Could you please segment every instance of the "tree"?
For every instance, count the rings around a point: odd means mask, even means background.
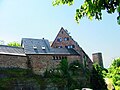
[[[89,75],[86,68],[86,70],[85,70],[82,64],[83,63],[81,63],[77,60],[73,61],[72,63],[68,63],[67,59],[65,59],[61,60],[61,61],[57,68],[54,68],[50,70],[46,70],[46,72],[44,74],[45,77],[48,78],[47,80],[49,84],[52,83],[55,85],[53,86],[57,85],[58,89],[63,90],[65,87],[67,90],[82,89],[82,87],[90,87],[90,85],[87,85],[90,83],[86,83],[90,81],[86,78],[88,78],[87,76]]]
[[[79,20],[84,17],[86,16],[90,19],[92,20],[94,16],[95,19],[102,20],[102,13],[103,9],[104,11],[106,10],[108,14],[111,14],[115,12],[116,10],[118,13],[117,21],[120,26],[120,0],[84,0],[84,2],[82,5],[81,4],[79,9],[76,9],[75,19],[79,24]],[[72,5],[74,4],[74,0],[53,0],[53,4],[54,6],[56,5],[65,4]]]
[[[91,86],[93,90],[107,90],[107,86],[103,77],[102,73],[102,69],[98,64],[94,64],[93,67],[91,77]]]
[[[80,61],[76,60],[72,62],[69,64],[69,69],[70,75],[72,78],[72,86],[71,84],[72,90],[78,88],[78,89],[82,89],[84,87],[90,87],[90,70],[86,67],[82,64],[84,63],[80,63]]]
[[[67,81],[70,80],[69,77],[68,67],[68,63],[66,59],[64,59],[62,60],[61,61],[58,67],[50,69],[51,70],[46,70],[45,74],[44,72],[44,77],[47,78],[48,83],[51,84],[52,84],[53,87],[57,86],[58,88],[58,90],[62,90],[66,87],[70,87],[68,86],[69,84],[67,83],[71,83]]]
[[[21,47],[20,43],[13,41],[15,42],[11,42],[6,45],[10,46]]]
[[[120,90],[120,58],[116,59],[112,62],[112,63],[109,69],[108,70],[107,78],[110,78],[112,81],[114,85],[116,90]]]

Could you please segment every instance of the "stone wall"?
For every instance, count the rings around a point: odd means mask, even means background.
[[[0,67],[9,68],[22,68],[27,69],[27,60],[26,56],[20,56],[14,55],[0,54]]]
[[[9,68],[25,68],[23,69],[31,68],[35,74],[42,75],[46,70],[47,68],[48,70],[52,68],[56,68],[58,66],[60,62],[63,58],[67,58],[68,62],[70,63],[76,60],[79,60],[81,63],[82,61],[80,61],[80,57],[78,54],[78,56],[76,55],[52,55],[40,54],[42,55],[38,54],[33,54],[25,56],[9,55],[1,54],[0,57],[0,67]]]
[[[69,55],[71,56],[67,56],[69,57],[67,58],[69,63],[70,63],[77,60],[81,63],[82,63],[82,61],[81,57],[76,55],[75,56]]]
[[[70,55],[37,55],[39,54],[33,55],[32,54],[27,56],[29,57],[32,69],[35,74],[42,75],[46,70],[47,69],[48,70],[52,68],[56,68],[59,64],[62,58],[63,57],[68,59],[68,62],[71,62],[75,60],[80,60],[80,56]],[[60,57],[56,59],[54,57]]]
[[[35,74],[39,74],[39,75],[44,73],[45,70],[50,68],[51,66],[51,61],[50,61],[52,58],[52,56],[48,55],[41,55],[35,54],[37,55],[33,54],[35,55],[28,55],[30,61],[31,67],[33,71]]]

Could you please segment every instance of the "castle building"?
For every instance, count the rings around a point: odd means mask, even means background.
[[[89,68],[93,68],[91,67],[93,63],[86,53],[84,51],[79,45],[69,34],[67,30],[63,30],[65,29],[62,27],[56,37],[51,46],[51,47],[56,48],[62,48],[73,49],[77,52],[78,52],[80,56],[80,60],[83,62],[84,66],[87,66]]]
[[[82,64],[89,69],[93,68],[92,67],[93,62],[91,60],[81,47],[78,44],[69,34],[66,29],[65,31],[64,28],[61,28],[58,34],[53,42],[51,46],[48,40],[43,38],[43,39],[24,38],[23,38],[20,45],[23,47],[17,47],[2,45],[0,45],[0,68],[22,68],[26,69],[31,68],[35,74],[43,74],[46,69],[55,68],[60,62],[64,58],[68,60],[68,63],[70,63],[76,60],[77,60]]]

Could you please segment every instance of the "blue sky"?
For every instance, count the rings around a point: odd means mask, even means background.
[[[103,56],[104,62],[105,67],[109,67],[109,66],[111,62],[114,58],[120,57],[120,27],[117,23],[116,16],[117,18],[117,13],[113,14],[114,15],[109,15],[105,12],[103,12],[103,20],[101,21],[95,20],[89,21],[86,17],[81,20],[80,19],[80,24],[77,24],[74,19],[75,12],[76,8],[79,8],[79,2],[77,2],[72,6],[66,6],[68,5],[53,7],[52,4],[52,0],[0,0],[0,40],[4,40],[5,42],[6,43],[14,41],[16,41],[20,42],[22,38],[36,38],[40,39],[44,37],[45,38],[50,40],[48,41],[53,41],[61,27],[63,27],[68,30],[71,34],[70,34],[79,44],[89,56],[91,59],[92,57],[92,53],[101,52],[102,52]]]

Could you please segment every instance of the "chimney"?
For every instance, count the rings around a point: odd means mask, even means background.
[[[102,53],[98,52],[100,53],[94,53],[92,54],[93,62],[94,63],[96,63],[102,67],[104,67],[103,64]]]

